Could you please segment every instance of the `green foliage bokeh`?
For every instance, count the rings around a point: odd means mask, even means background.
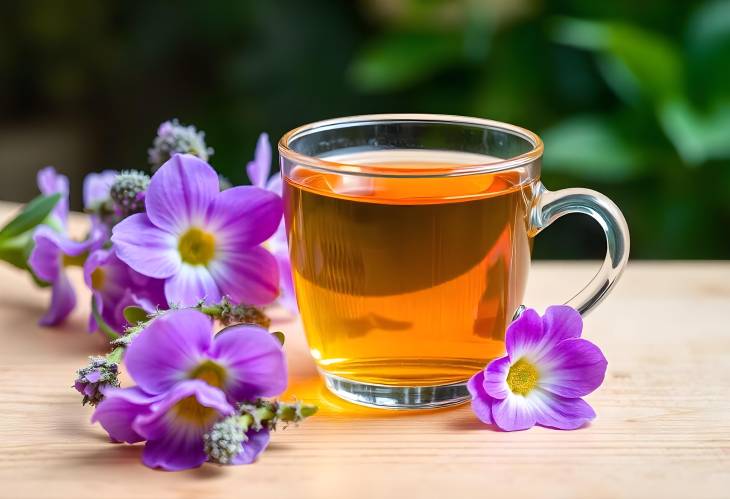
[[[50,115],[83,123],[93,164],[86,169],[146,167],[146,150],[160,121],[174,117],[206,130],[209,144],[217,150],[211,163],[235,182],[246,182],[244,170],[260,130],[275,138],[296,125],[330,117],[378,112],[425,112],[472,115],[518,124],[540,133],[547,144],[542,179],[551,189],[581,185],[603,191],[620,205],[631,227],[633,258],[730,258],[730,35],[730,1],[693,2],[640,2],[448,0],[293,1],[251,2],[198,1],[58,2],[50,0],[15,3],[5,9],[5,26],[0,35],[0,107],[6,122]],[[536,248],[538,257],[565,258],[599,257],[602,253],[600,232],[587,221],[560,222],[541,236]]]

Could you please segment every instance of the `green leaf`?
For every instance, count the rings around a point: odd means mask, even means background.
[[[600,66],[604,76],[620,96],[625,97],[637,94],[653,104],[660,104],[676,98],[683,93],[684,79],[684,67],[679,50],[674,43],[658,34],[650,32],[634,26],[613,22],[597,22],[566,18],[558,18],[553,21],[553,35],[556,40],[567,45],[594,51],[606,58]]]
[[[676,99],[662,107],[660,111],[660,120],[666,132],[684,160],[691,165],[697,165],[709,159],[723,159],[730,158],[730,101],[718,105],[708,113],[700,113],[685,99]]]
[[[0,230],[0,240],[9,240],[32,229],[43,222],[49,215],[60,199],[61,195],[57,193],[50,196],[39,196],[35,198],[25,206],[18,215]]]
[[[124,308],[123,313],[125,320],[131,325],[135,325],[141,322],[144,322],[148,320],[148,314],[145,310],[140,307],[134,306],[128,306]]]
[[[701,5],[691,17],[688,23],[687,36],[689,45],[691,50],[700,52],[713,51],[720,46],[725,47],[730,43],[730,1],[726,0],[719,0],[721,1],[709,2]]]
[[[458,35],[446,33],[394,33],[385,35],[366,46],[355,59],[349,70],[349,77],[354,87],[361,92],[374,93],[402,90],[429,77],[438,71],[463,59],[464,44]]]
[[[719,99],[710,95],[710,110],[704,113],[690,103],[685,86],[685,68],[678,49],[672,42],[657,34],[620,23],[596,22],[562,18],[555,21],[554,28],[555,38],[566,44],[595,51],[602,57],[600,66],[606,79],[620,96],[631,102],[639,98],[651,104],[664,132],[684,161],[691,165],[697,165],[709,159],[724,159],[730,157],[730,142],[727,131],[730,126],[730,98]],[[713,19],[721,13],[730,12],[730,6],[716,4],[709,13],[700,15],[693,22],[693,32],[704,29],[707,35],[695,34],[695,45],[709,45],[730,33],[730,21]],[[727,74],[724,54],[720,72]]]
[[[33,242],[30,231],[13,238],[4,239],[0,239],[0,259],[15,266],[20,269],[24,270],[28,270],[27,260],[33,246]]]
[[[694,95],[701,96],[704,102],[711,103],[721,99],[730,97],[730,69],[728,65],[728,54],[730,54],[730,0],[724,0],[702,4],[689,19],[687,29],[687,56],[690,69],[691,82],[693,85]]]
[[[625,140],[607,120],[598,116],[587,115],[568,119],[541,133],[545,144],[544,165],[546,173],[554,172],[567,173],[586,180],[605,182],[620,182],[639,175],[642,171],[642,162],[637,150]]]
[[[119,364],[122,360],[125,350],[125,346],[118,346],[106,355],[106,361],[115,363]]]

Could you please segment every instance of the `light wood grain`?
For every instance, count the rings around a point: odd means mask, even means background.
[[[85,333],[88,293],[80,293],[81,305],[62,328],[42,329],[35,324],[47,305],[49,291],[36,289],[25,274],[5,266],[0,267],[0,496],[10,498],[33,497],[69,497],[182,498],[207,497],[327,498],[529,497],[563,498],[664,497],[730,497],[730,262],[683,263],[631,263],[615,293],[586,320],[585,335],[602,346],[610,363],[605,384],[588,398],[600,416],[592,425],[579,431],[561,432],[537,428],[526,432],[501,433],[479,424],[466,405],[455,409],[407,414],[357,408],[327,394],[317,377],[297,321],[276,310],[276,328],[286,331],[291,374],[289,394],[319,404],[322,412],[300,426],[275,433],[271,447],[254,466],[224,467],[209,465],[180,474],[149,470],[139,463],[141,447],[110,444],[101,428],[88,424],[92,409],[80,406],[79,397],[70,387],[74,370],[85,362],[85,356],[105,350],[101,338]],[[527,303],[540,308],[567,298],[593,274],[597,263],[538,262],[534,265]],[[10,206],[0,204],[0,218],[6,218]],[[82,289],[80,272],[73,272],[74,282]]]

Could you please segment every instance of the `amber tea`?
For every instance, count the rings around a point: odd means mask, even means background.
[[[531,256],[526,217],[532,185],[519,185],[515,174],[499,173],[441,178],[368,177],[333,175],[298,165],[284,186],[293,273],[300,309],[312,355],[320,367],[337,376],[371,384],[424,386],[462,382],[503,352],[504,329],[522,298]],[[365,163],[399,171],[427,166],[489,163],[495,159],[466,153],[401,150],[358,153],[327,159],[351,165]]]

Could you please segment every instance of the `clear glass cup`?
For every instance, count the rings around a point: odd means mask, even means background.
[[[538,135],[516,126],[483,119],[444,115],[390,114],[340,118],[306,125],[286,133],[279,142],[287,231],[297,299],[309,347],[328,388],[343,399],[368,406],[402,409],[439,407],[467,401],[466,381],[492,359],[504,354],[504,331],[522,305],[530,263],[533,237],[559,217],[571,213],[588,214],[603,227],[608,252],[599,273],[567,303],[585,315],[607,295],[625,267],[629,250],[629,231],[621,212],[608,198],[592,190],[574,188],[551,192],[540,183],[540,164],[544,146]]]

